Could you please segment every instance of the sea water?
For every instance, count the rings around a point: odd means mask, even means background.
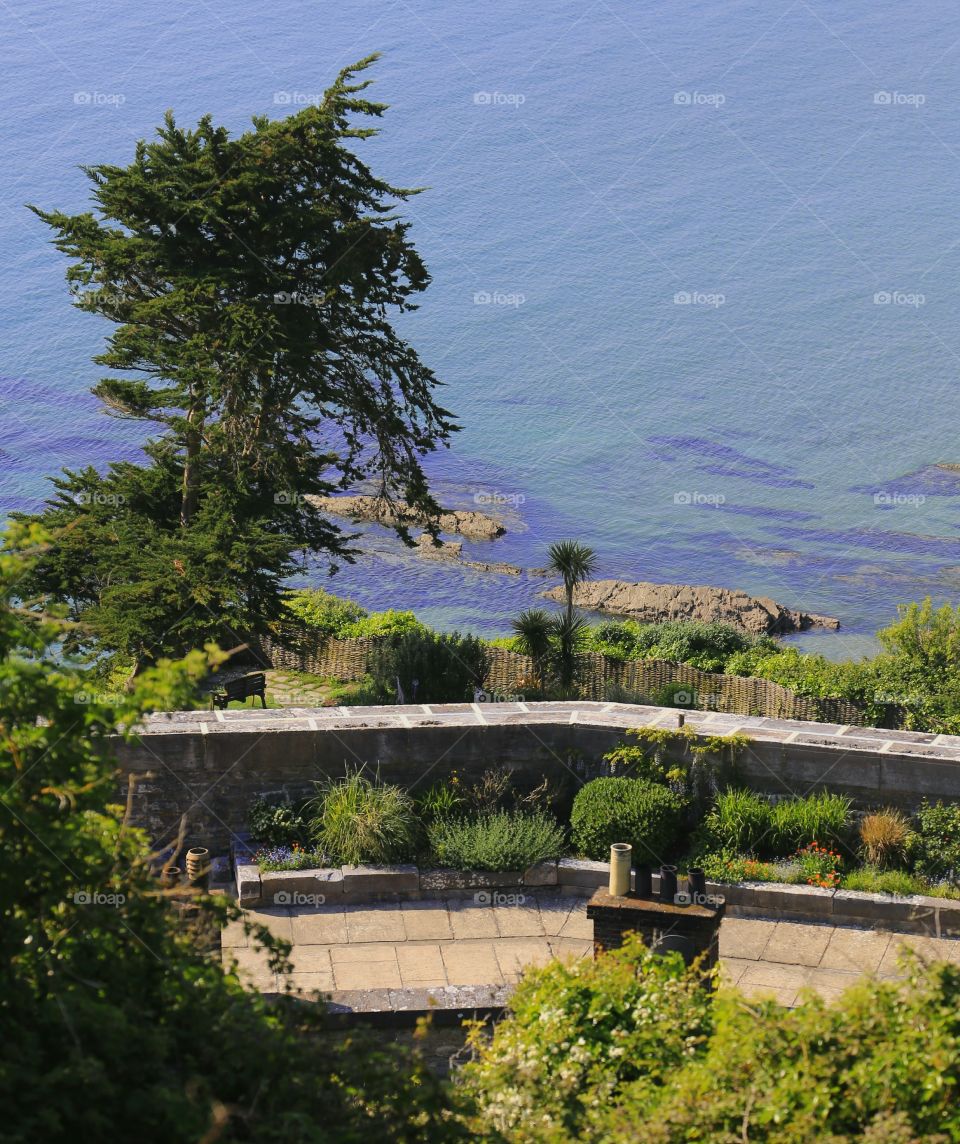
[[[419,309],[398,324],[446,385],[439,396],[464,428],[427,466],[445,503],[504,511],[509,533],[497,542],[465,544],[467,558],[541,566],[550,541],[574,536],[597,549],[602,576],[735,587],[842,619],[841,633],[802,636],[802,644],[834,656],[859,655],[904,600],[953,599],[960,584],[960,479],[935,464],[960,460],[958,285],[960,262],[960,10],[945,4],[807,0],[444,2],[241,3],[12,1],[1,8],[4,163],[0,166],[2,507],[39,507],[56,470],[136,456],[146,427],[105,417],[88,393],[109,323],[71,308],[60,256],[26,202],[77,212],[89,201],[79,163],[125,163],[170,107],[185,125],[206,114],[240,132],[254,115],[282,116],[319,97],[341,66],[380,50],[372,95],[390,104],[379,138],[356,144],[376,171],[398,184],[429,188],[403,209],[434,279]],[[373,607],[410,607],[437,626],[496,634],[545,587],[543,579],[478,573],[423,560],[376,528],[364,534],[365,557],[329,581],[320,563],[305,577]]]

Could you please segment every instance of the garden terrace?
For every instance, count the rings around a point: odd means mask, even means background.
[[[155,714],[144,723],[138,742],[117,742],[115,749],[123,774],[134,778],[133,818],[158,844],[174,840],[184,818],[187,841],[225,855],[232,839],[244,831],[250,803],[260,795],[305,796],[318,780],[364,764],[379,771],[383,780],[416,790],[445,778],[455,768],[463,777],[478,779],[491,763],[534,776],[544,775],[572,791],[602,772],[601,759],[631,727],[676,727],[678,712],[674,709],[613,703],[577,702],[510,703],[192,711]],[[736,761],[742,785],[775,795],[804,794],[820,789],[848,795],[860,806],[890,805],[913,809],[925,798],[954,800],[960,792],[960,737],[694,711],[686,713],[687,725],[707,737],[740,732],[751,739]]]

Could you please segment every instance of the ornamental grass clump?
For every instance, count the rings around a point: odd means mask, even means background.
[[[519,871],[544,860],[558,857],[564,852],[565,830],[552,816],[542,811],[529,812],[500,810],[471,817],[441,818],[436,820],[429,832],[431,848],[439,864],[459,869],[475,869],[495,871]]]
[[[852,801],[845,796],[823,792],[803,798],[794,798],[781,800],[772,806],[770,838],[768,844],[774,856],[783,856],[813,843],[830,844],[842,843],[848,836],[850,831]]]
[[[900,811],[888,808],[865,815],[860,824],[860,837],[866,858],[870,865],[882,869],[902,865],[905,860],[907,843],[911,832],[908,818]]]
[[[760,850],[769,840],[772,822],[772,807],[769,801],[761,795],[745,789],[730,789],[719,794],[703,825],[703,833],[708,840],[711,849],[724,850],[736,853],[748,853]]]
[[[419,823],[412,798],[402,788],[370,780],[359,771],[353,771],[343,778],[318,785],[316,798],[310,803],[314,814],[311,825],[313,837],[320,848],[341,863],[351,865],[370,863],[385,864],[408,861],[416,852],[419,835]]]

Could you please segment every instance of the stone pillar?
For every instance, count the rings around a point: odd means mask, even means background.
[[[718,963],[719,931],[725,908],[722,902],[710,906],[704,905],[666,903],[650,898],[639,898],[634,896],[612,897],[606,888],[600,888],[593,895],[587,907],[587,917],[594,922],[594,955],[620,947],[628,933],[638,933],[651,951],[664,953],[670,951],[680,952],[689,966],[699,955],[706,954],[703,964],[706,969],[713,969]],[[677,894],[678,899],[689,898],[684,894]]]

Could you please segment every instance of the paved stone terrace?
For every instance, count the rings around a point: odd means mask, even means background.
[[[292,985],[306,995],[326,994],[337,1009],[358,1011],[463,1006],[465,998],[478,1007],[501,1005],[527,966],[541,964],[553,957],[592,957],[592,924],[586,919],[586,899],[529,894],[522,905],[492,905],[482,902],[445,899],[300,910],[275,907],[247,912],[293,945]],[[785,1006],[795,1006],[806,986],[830,1001],[865,973],[892,980],[903,975],[896,961],[904,944],[931,960],[947,960],[960,965],[960,941],[828,925],[727,918],[721,926],[720,949],[724,980],[750,995],[771,995]],[[272,993],[279,987],[261,952],[249,946],[241,925],[235,922],[223,932],[224,963],[236,958],[242,978],[249,987]]]
[[[220,732],[411,728],[437,726],[459,727],[552,724],[580,724],[625,729],[641,725],[676,727],[678,709],[616,703],[571,701],[524,703],[462,703],[406,705],[327,707],[170,712],[152,715],[143,723],[142,734],[196,733],[213,734]],[[707,711],[688,711],[685,716],[693,726],[707,734],[726,734],[740,730],[757,741],[834,748],[846,751],[905,753],[960,762],[960,736],[746,716]]]

